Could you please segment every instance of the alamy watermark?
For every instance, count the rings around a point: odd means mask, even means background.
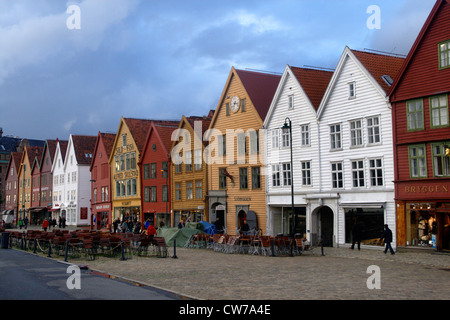
[[[367,9],[367,14],[371,14],[367,20],[366,24],[368,29],[372,30],[377,29],[381,29],[381,10],[379,6],[375,5],[370,5]]]
[[[69,30],[80,30],[81,28],[81,10],[79,6],[77,5],[71,5],[67,7],[66,13],[71,15],[66,19],[66,25]]]
[[[66,285],[69,290],[71,290],[75,289],[80,290],[81,288],[81,272],[79,267],[74,265],[70,265],[67,269],[66,273],[70,273],[71,274],[68,278],[66,282]]]
[[[372,265],[367,268],[367,274],[370,274],[366,282],[367,288],[371,290],[376,289],[381,289],[381,270],[379,266],[375,265]]]

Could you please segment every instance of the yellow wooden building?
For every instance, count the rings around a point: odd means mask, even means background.
[[[113,221],[118,218],[122,221],[125,219],[131,219],[141,221],[142,217],[141,214],[142,210],[141,205],[141,176],[138,164],[144,146],[148,131],[151,125],[151,120],[127,118],[122,117],[119,126],[109,160],[111,171],[111,196],[113,209],[112,216]]]
[[[171,176],[171,203],[174,225],[176,227],[181,219],[185,222],[190,221],[194,222],[205,221],[209,221],[209,213],[206,195],[208,191],[208,175],[207,166],[203,156],[205,148],[205,143],[203,140],[203,134],[209,127],[214,112],[212,110],[208,116],[200,117],[182,117],[177,132],[172,138],[173,142],[172,146]]]
[[[210,143],[208,149],[209,158],[208,163],[208,203],[211,221],[218,219],[223,223],[228,234],[238,234],[245,219],[253,229],[259,229],[266,235],[265,175],[264,146],[264,136],[262,130],[263,123],[281,78],[279,75],[243,70],[232,68],[230,72],[211,123],[207,137]]]

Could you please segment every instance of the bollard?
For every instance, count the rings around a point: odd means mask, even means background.
[[[324,256],[324,249],[323,244],[323,240],[321,240],[321,255]]]
[[[35,237],[34,242],[34,246],[33,253],[36,254],[37,250],[37,240]]]
[[[121,244],[121,256],[120,260],[123,261],[127,259],[124,257],[124,243],[122,239]]]
[[[175,259],[179,258],[176,256],[176,239],[174,239],[174,254],[172,258]]]
[[[22,236],[21,241],[21,250],[23,250],[24,246],[24,240]]]
[[[69,240],[66,240],[65,249],[65,257],[64,261],[67,262],[68,260],[68,248]]]
[[[49,240],[48,254],[48,257],[51,257],[51,244]]]

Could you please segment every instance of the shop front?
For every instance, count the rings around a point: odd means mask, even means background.
[[[120,204],[119,206],[115,206],[114,209],[113,220],[118,219],[122,222],[125,221],[131,221],[135,222],[139,221],[142,222],[141,219],[141,209],[140,205],[136,205],[131,201],[127,201],[125,202],[119,202]]]
[[[399,246],[422,248],[427,248],[439,251],[450,251],[450,202],[449,197],[450,183],[444,182],[438,183],[432,182],[417,184],[405,183],[398,186],[399,195],[396,201],[397,217],[398,226],[397,230]]]

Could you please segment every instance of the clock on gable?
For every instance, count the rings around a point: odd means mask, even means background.
[[[239,110],[240,106],[240,101],[239,97],[235,96],[231,99],[230,106],[231,104],[231,109],[233,112],[237,112]]]

